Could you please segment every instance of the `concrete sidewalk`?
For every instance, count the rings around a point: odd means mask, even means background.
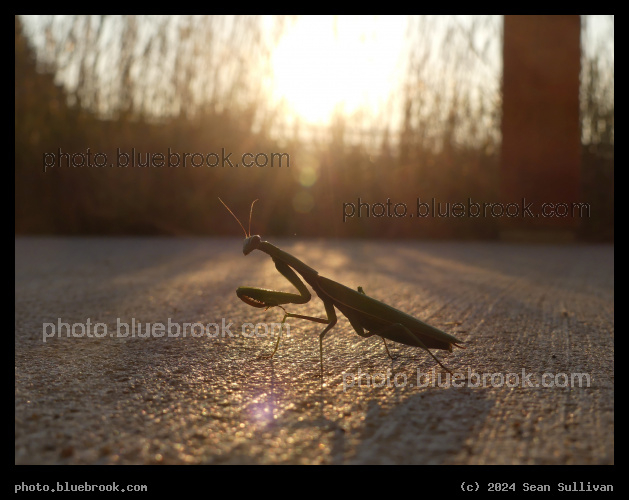
[[[465,387],[446,386],[446,373],[422,350],[389,343],[398,358],[390,361],[379,338],[364,339],[356,335],[343,315],[324,341],[324,379],[320,377],[318,334],[323,325],[289,318],[290,329],[273,360],[258,360],[259,354],[272,352],[277,333],[251,338],[242,335],[242,323],[257,325],[259,334],[282,319],[281,311],[251,308],[236,298],[235,289],[242,284],[291,291],[293,287],[278,273],[269,257],[257,251],[244,258],[240,239],[93,238],[16,238],[15,371],[15,460],[16,464],[275,463],[553,464],[614,464],[614,246],[559,246],[448,242],[272,241],[326,276],[353,288],[361,285],[366,293],[460,338],[468,348],[432,352],[464,382]],[[171,325],[171,333],[186,323],[217,324],[218,336],[134,336],[128,327],[134,323]],[[286,308],[301,315],[324,316],[323,305],[315,296],[310,303]],[[73,336],[61,323],[86,325],[89,318],[92,333],[99,322],[98,336]],[[576,374],[588,375],[580,383]]]

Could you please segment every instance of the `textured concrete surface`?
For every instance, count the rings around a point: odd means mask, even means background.
[[[379,338],[361,339],[343,316],[324,341],[324,376],[321,380],[317,337],[323,325],[291,318],[290,329],[273,360],[258,360],[259,354],[272,352],[275,336],[250,338],[240,335],[242,323],[279,323],[282,311],[251,308],[236,298],[235,289],[243,284],[291,291],[268,257],[258,252],[243,256],[239,239],[192,239],[16,238],[15,369],[15,462],[19,464],[268,463],[557,464],[614,464],[614,267],[612,246],[558,246],[473,243],[331,241],[273,241],[326,276],[369,294],[459,337],[468,348],[433,352],[457,375],[457,387],[448,386],[444,371],[422,350],[390,344],[397,359],[390,361]],[[234,337],[116,337],[117,324],[133,321],[145,323],[230,323]],[[107,325],[107,337],[77,337],[58,331],[58,323],[86,323]],[[323,316],[322,302],[314,298],[310,303],[287,309],[300,314]],[[589,375],[589,388],[569,383],[573,372]],[[559,382],[554,387],[523,387],[522,370],[530,382]],[[43,341],[44,323],[54,323],[56,335]],[[417,370],[428,376],[419,378],[427,387],[417,387]],[[477,379],[488,373],[485,386]]]

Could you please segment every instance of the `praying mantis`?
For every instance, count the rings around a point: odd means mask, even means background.
[[[255,201],[251,204],[248,233],[236,216],[220,198],[221,202],[241,226],[245,234],[243,245],[243,252],[245,256],[255,250],[259,250],[270,256],[276,268],[297,290],[299,294],[245,286],[236,289],[237,296],[248,305],[259,308],[280,307],[284,313],[275,347],[271,355],[264,358],[272,358],[279,347],[283,326],[287,318],[297,318],[328,325],[319,335],[321,369],[323,373],[323,338],[337,324],[336,308],[346,317],[357,334],[365,339],[374,335],[382,337],[388,355],[392,358],[385,339],[426,350],[442,368],[452,374],[436,357],[429,349],[440,349],[452,352],[452,346],[463,348],[457,338],[391,306],[368,296],[360,286],[355,290],[320,275],[317,271],[294,256],[280,249],[267,241],[263,241],[259,235],[251,235],[251,218]],[[327,318],[320,318],[287,312],[283,306],[287,304],[305,304],[311,300],[311,294],[297,273],[308,283],[323,303]]]

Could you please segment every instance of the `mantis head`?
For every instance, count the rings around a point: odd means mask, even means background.
[[[243,230],[245,234],[245,239],[243,243],[243,254],[248,255],[252,251],[258,248],[262,238],[258,235],[252,235],[250,230],[252,214],[253,206],[257,200],[257,199],[252,202],[250,210],[249,229],[249,233],[245,230],[243,225],[235,215],[223,201],[219,197],[219,200],[227,209],[237,221]]]
[[[253,235],[248,237],[244,240],[243,247],[243,254],[248,255],[252,251],[258,248],[262,238],[258,235]]]

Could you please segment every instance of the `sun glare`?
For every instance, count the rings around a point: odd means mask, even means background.
[[[385,102],[395,83],[397,65],[402,49],[406,23],[405,16],[301,16],[281,40],[273,55],[273,65],[275,80],[276,98],[281,99],[302,119],[311,123],[327,122],[335,110],[339,108],[349,114],[363,106],[373,111]]]

